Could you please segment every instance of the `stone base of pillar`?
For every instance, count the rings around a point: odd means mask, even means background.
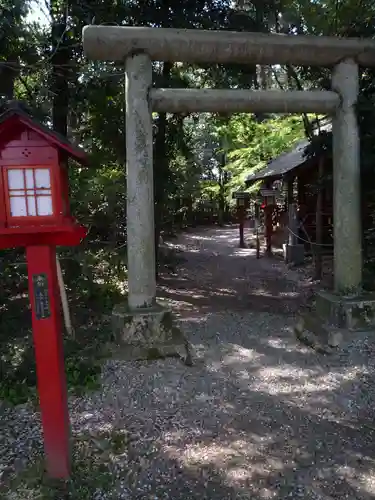
[[[325,353],[330,353],[334,350],[349,344],[354,340],[375,330],[375,294],[365,294],[361,296],[351,298],[339,296],[331,292],[321,291],[316,294],[314,303],[307,311],[301,314],[295,327],[295,331],[296,335],[302,342],[320,352]]]
[[[193,363],[191,347],[183,333],[174,323],[172,313],[170,310],[158,304],[150,308],[145,308],[137,310],[130,310],[127,303],[116,305],[112,314],[112,326],[115,340],[119,348],[119,355],[121,359],[132,360],[145,360],[162,359],[168,357],[179,357],[186,365],[191,366]]]
[[[283,254],[285,262],[288,263],[296,265],[301,265],[304,263],[304,259],[305,255],[304,254],[305,250],[303,244],[299,244],[291,245],[287,243],[288,244],[283,244]]]

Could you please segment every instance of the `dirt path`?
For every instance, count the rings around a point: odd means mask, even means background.
[[[308,290],[308,283],[302,283],[297,273],[287,269],[283,262],[277,257],[268,258],[263,255],[257,261],[255,249],[238,249],[239,238],[237,225],[223,228],[216,227],[199,229],[181,234],[177,240],[172,240],[168,245],[179,250],[185,261],[178,265],[177,274],[164,273],[161,277],[158,295],[172,301],[175,309],[185,317],[188,313],[197,313],[227,310],[242,310],[288,314],[297,311]]]
[[[174,359],[142,363],[109,362],[104,366],[101,391],[69,400],[73,433],[77,437],[88,431],[94,437],[107,429],[126,435],[126,449],[119,454],[107,457],[111,473],[109,492],[99,486],[85,486],[86,495],[71,498],[149,500],[246,500],[281,499],[330,500],[334,499],[369,500],[375,498],[374,391],[374,340],[362,338],[337,355],[325,358],[298,344],[292,334],[293,313],[303,299],[303,286],[299,284],[295,273],[287,273],[281,261],[262,259],[257,262],[252,250],[237,250],[237,228],[214,228],[186,234],[177,241],[186,260],[175,276],[163,276],[159,294],[169,299],[180,313],[180,323],[197,351],[196,363],[191,369]],[[21,415],[9,413],[2,438],[5,443],[11,435],[8,456],[21,444],[41,450],[38,418],[29,407]],[[27,420],[31,430],[20,435],[14,430]],[[40,498],[22,494],[11,499]]]

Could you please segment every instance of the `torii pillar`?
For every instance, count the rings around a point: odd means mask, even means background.
[[[362,280],[362,231],[360,195],[361,191],[360,180],[360,154],[359,133],[355,107],[357,102],[359,89],[358,76],[358,66],[353,60],[349,59],[336,64],[332,77],[332,87],[341,97],[341,103],[333,117],[332,127],[333,135],[333,181],[334,243],[334,277],[335,291],[340,294],[356,295],[361,292]]]
[[[333,116],[332,125],[333,155],[333,214],[334,236],[334,293],[329,293],[322,291],[316,295],[316,312],[317,316],[325,319],[325,330],[329,345],[336,347],[341,340],[334,334],[335,328],[344,331],[366,330],[375,328],[375,296],[363,293],[362,286],[362,270],[363,266],[362,251],[361,188],[360,151],[359,132],[356,113],[356,107],[359,90],[358,63],[351,58],[347,58],[335,65],[332,76],[332,87],[341,97],[340,105]],[[350,334],[347,340],[352,339]]]
[[[125,87],[126,113],[126,146],[127,178],[127,240],[133,244],[127,246],[128,266],[128,280],[129,286],[128,301],[130,309],[147,308],[155,306],[156,296],[154,218],[153,161],[153,145],[152,112],[149,100],[149,93],[152,86],[152,67],[150,59],[146,54],[140,54],[127,58],[126,63],[126,83]]]
[[[125,78],[126,122],[126,161],[127,183],[127,217],[128,299],[127,303],[115,306],[112,317],[114,333],[125,357],[131,359],[151,359],[174,355],[181,357],[188,366],[192,362],[188,344],[182,333],[173,323],[171,311],[156,302],[155,244],[154,231],[153,141],[152,111],[150,99],[150,92],[152,85],[152,65],[149,55],[142,53],[128,56],[126,60]]]

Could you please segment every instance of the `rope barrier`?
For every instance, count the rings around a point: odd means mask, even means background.
[[[294,236],[298,240],[308,244],[312,247],[320,247],[333,248],[335,244],[331,243],[321,243],[313,242],[309,237],[307,231],[303,222],[306,221],[307,217],[310,215],[315,215],[313,214],[308,214],[298,223],[298,228],[302,229],[305,234],[307,238],[308,239],[306,239],[295,233],[288,227],[287,228],[288,232]],[[264,230],[264,224],[259,224],[258,228],[258,232],[260,230]]]
[[[332,244],[328,244],[313,242],[310,240],[306,240],[299,235],[295,234],[289,227],[288,230],[288,231],[299,240],[309,244],[313,246],[315,246],[328,247],[333,248],[334,245]]]

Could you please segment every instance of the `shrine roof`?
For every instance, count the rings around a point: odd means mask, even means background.
[[[264,168],[256,172],[249,174],[246,179],[246,182],[250,182],[267,178],[279,178],[298,167],[307,161],[305,154],[305,150],[309,144],[309,140],[305,140],[297,143],[297,144],[292,150],[285,152],[278,156],[270,160]]]
[[[80,147],[75,145],[71,142],[63,135],[50,129],[30,114],[28,107],[23,102],[17,101],[10,101],[0,109],[0,130],[14,118],[24,125],[42,136],[48,143],[65,151],[70,156],[80,163],[83,164],[87,164],[87,153]]]

